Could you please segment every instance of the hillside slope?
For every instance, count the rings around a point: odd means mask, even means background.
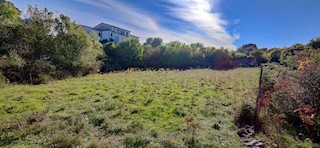
[[[174,71],[128,71],[120,73],[111,73],[103,75],[91,75],[86,77],[69,79],[36,86],[24,85],[10,85],[0,89],[0,147],[68,147],[80,145],[84,147],[160,147],[185,147],[189,146],[196,147],[237,147],[242,146],[241,140],[236,134],[237,127],[233,123],[235,107],[242,102],[252,100],[255,96],[257,86],[259,69],[240,69],[225,71],[215,71],[206,69],[200,70]],[[193,118],[192,123],[187,120]]]

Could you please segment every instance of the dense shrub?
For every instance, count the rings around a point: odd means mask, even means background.
[[[301,87],[302,91],[299,97],[304,100],[304,103],[313,105],[315,108],[317,113],[320,113],[320,51],[317,56],[316,54],[309,62],[307,61],[301,61],[304,62],[308,62],[306,66],[305,64],[305,67],[298,67],[300,68],[300,72],[298,78],[299,83]]]
[[[305,57],[308,57],[316,52],[314,49],[309,46],[307,46],[300,44],[296,44],[292,46],[291,47],[282,49],[280,59],[280,63],[292,69],[297,69],[301,60],[304,60]]]
[[[281,50],[276,48],[272,49],[270,51],[269,61],[271,62],[275,62],[280,63]]]
[[[320,142],[320,135],[318,134],[320,130],[319,113],[320,115],[320,100],[319,102],[320,94],[320,78],[320,66],[319,62],[320,52],[307,46],[295,45],[285,51],[287,59],[283,60],[288,68],[271,67],[268,65],[267,69],[268,71],[264,73],[264,87],[268,87],[270,89],[264,90],[264,106],[268,106],[268,114],[271,115],[271,118],[278,119],[278,121],[286,121],[279,123],[283,123],[283,127],[289,129],[291,133],[296,135],[303,139],[307,137],[311,138],[315,142]]]

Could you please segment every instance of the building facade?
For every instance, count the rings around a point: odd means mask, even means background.
[[[96,34],[99,38],[100,41],[112,41],[116,43],[118,43],[129,38],[139,39],[139,37],[131,35],[130,33],[131,31],[121,28],[109,24],[103,23],[101,23],[99,24],[92,28],[93,27],[90,27],[82,25],[83,29],[89,34],[92,32],[96,33]]]

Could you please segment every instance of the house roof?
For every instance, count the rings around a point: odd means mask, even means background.
[[[133,35],[129,35],[136,38],[138,38],[140,37]]]
[[[106,25],[117,28],[130,32],[132,32],[126,29],[121,28],[116,26],[105,23],[104,24],[103,22],[99,24],[93,27],[93,28],[97,30],[104,31],[104,30],[97,29],[98,26],[102,25]]]
[[[107,25],[121,29],[123,28],[121,28],[111,25],[103,23],[101,23],[99,24],[94,27],[86,26],[87,25],[80,25],[83,27],[89,28],[93,30],[102,31],[108,31],[112,32],[116,34],[123,35],[121,34],[120,34],[117,32],[110,30],[102,30],[95,28],[96,27],[103,24],[106,25]],[[131,37],[139,38],[140,37],[136,36],[130,34]],[[129,32],[132,32],[125,29],[122,29]]]

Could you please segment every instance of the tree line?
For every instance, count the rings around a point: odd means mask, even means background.
[[[319,48],[320,38],[312,39],[308,45],[297,44],[287,48],[259,49],[256,45],[251,43],[242,46],[236,51],[232,51],[225,48],[206,47],[201,43],[186,44],[176,41],[166,43],[160,38],[148,38],[143,45],[137,39],[129,39],[119,43],[100,41],[94,33],[88,34],[83,30],[81,26],[70,20],[70,18],[62,14],[58,15],[46,9],[41,10],[36,7],[29,6],[24,18],[21,17],[21,11],[10,2],[0,2],[0,82],[5,81],[21,83],[36,84],[44,83],[52,79],[61,79],[72,76],[82,76],[93,73],[125,70],[129,68],[154,69],[164,68],[173,69],[204,68],[209,68],[222,70],[239,67],[253,67],[268,62],[277,62],[288,65],[293,64],[295,61],[288,58],[294,52],[300,50],[309,49],[314,50]]]
[[[289,47],[279,48],[273,48],[269,49],[265,48],[258,48],[256,44],[251,43],[243,45],[235,51],[231,51],[225,48],[206,47],[201,43],[185,44],[178,41],[172,41],[164,44],[161,38],[148,38],[144,44],[140,44],[138,40],[129,39],[117,44],[110,42],[104,43],[103,45],[107,60],[103,62],[103,67],[100,71],[104,72],[118,70],[124,70],[131,67],[154,69],[164,68],[173,69],[204,68],[209,68],[221,70],[240,67],[255,67],[265,63],[272,62],[279,63],[292,68],[293,69],[297,69],[299,60],[293,55],[303,53],[305,54],[310,53],[319,52],[320,37],[312,39],[308,44],[296,44]]]

